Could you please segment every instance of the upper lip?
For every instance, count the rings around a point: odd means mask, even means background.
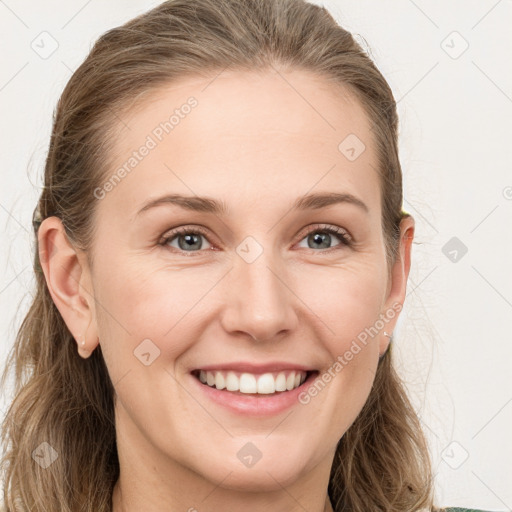
[[[239,362],[212,364],[198,367],[191,371],[203,370],[206,371],[219,371],[223,370],[252,373],[256,374],[277,372],[285,370],[296,370],[308,372],[316,371],[316,369],[309,366],[296,363],[284,362],[280,362],[276,361],[263,364],[257,364],[249,362]]]

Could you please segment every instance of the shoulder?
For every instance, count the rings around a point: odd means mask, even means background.
[[[492,512],[490,511],[486,511],[479,509],[472,509],[457,507],[445,507],[447,508],[443,508],[439,509],[439,512]],[[3,505],[0,504],[0,512],[5,512],[6,510]]]
[[[442,509],[442,512],[492,512],[490,511],[486,511],[479,509],[471,509],[459,507],[448,507]]]

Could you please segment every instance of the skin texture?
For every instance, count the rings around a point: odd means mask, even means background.
[[[116,393],[116,427],[121,474],[113,493],[114,512],[169,511],[211,512],[220,510],[321,512],[331,510],[327,494],[328,480],[336,445],[363,407],[371,389],[380,354],[385,352],[398,314],[306,405],[298,404],[279,414],[260,419],[232,413],[199,393],[189,371],[202,365],[243,360],[261,363],[277,360],[309,365],[324,373],[360,333],[405,297],[414,227],[413,217],[402,220],[400,257],[388,273],[381,222],[380,188],[370,122],[357,101],[346,91],[303,71],[222,72],[216,79],[191,78],[163,87],[143,99],[136,109],[127,109],[117,129],[113,173],[140,147],[155,128],[192,95],[199,102],[97,206],[97,235],[93,246],[94,268],[66,239],[61,222],[55,216],[44,220],[39,231],[40,257],[51,295],[74,337],[87,342],[77,350],[85,358],[100,344]],[[224,215],[188,211],[171,204],[158,207],[136,216],[146,201],[167,193],[206,196],[224,201],[229,211]],[[367,204],[368,213],[350,203],[337,204],[317,210],[293,211],[290,206],[298,197],[315,192],[350,192]],[[187,250],[182,236],[159,246],[162,237],[178,226],[205,227],[207,236],[199,235],[198,247]],[[314,237],[316,224],[343,227],[354,239],[353,247],[346,246],[333,233],[325,246]],[[355,161],[349,161],[337,147],[351,132],[364,142],[366,149]],[[158,357],[146,367],[133,352],[147,338],[161,351]],[[250,235],[264,251],[250,264],[235,250]],[[248,469],[236,455],[248,441],[257,446],[263,457]]]

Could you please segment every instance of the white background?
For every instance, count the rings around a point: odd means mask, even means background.
[[[512,49],[512,4],[511,0],[453,1],[331,1],[323,3],[343,26],[367,41],[370,53],[395,92],[401,121],[400,148],[404,176],[405,208],[416,218],[416,235],[406,304],[394,340],[400,373],[406,381],[429,439],[436,476],[436,493],[439,505],[466,506],[498,511],[512,510],[512,270],[512,69],[509,62]],[[32,264],[31,216],[41,187],[43,167],[49,139],[53,109],[62,90],[74,70],[86,56],[93,42],[105,31],[160,3],[140,0],[43,1],[0,0],[0,30],[2,46],[0,73],[1,138],[0,227],[2,234],[0,257],[1,362],[5,358],[29,304],[33,281]],[[41,32],[46,31],[59,43],[55,52],[44,60],[31,48],[31,44],[43,46]],[[454,236],[467,247],[467,254],[449,252],[444,246]]]

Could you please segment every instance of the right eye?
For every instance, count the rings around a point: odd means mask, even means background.
[[[200,251],[202,247],[201,237],[207,239],[206,232],[202,229],[198,227],[190,228],[192,227],[183,227],[177,228],[166,234],[159,244],[164,247],[173,247],[169,244],[175,240],[177,241],[178,247],[174,246],[173,248],[184,253],[192,253]]]

